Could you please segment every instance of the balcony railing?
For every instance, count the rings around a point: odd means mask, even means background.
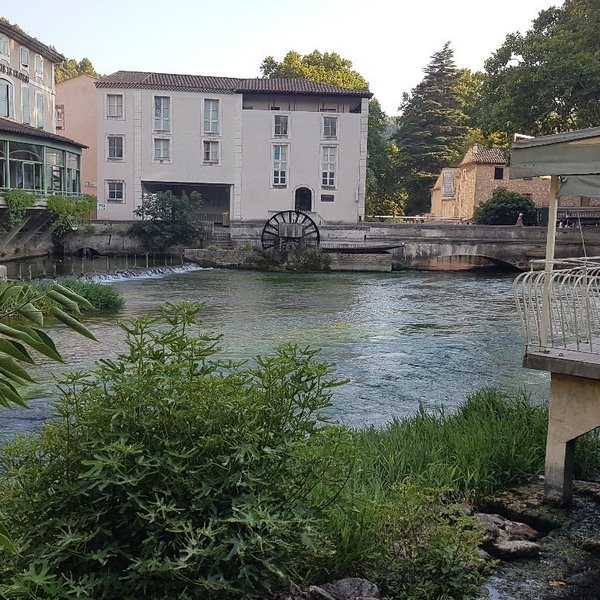
[[[526,344],[530,351],[543,351],[560,348],[582,352],[600,354],[600,256],[589,258],[571,258],[555,262],[556,269],[550,272],[533,269],[518,276],[513,283],[513,291],[522,325]],[[543,265],[544,261],[534,261],[533,267]]]

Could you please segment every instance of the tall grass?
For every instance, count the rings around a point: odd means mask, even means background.
[[[362,478],[365,485],[389,486],[408,478],[419,481],[425,486],[438,486],[466,496],[477,498],[504,486],[524,481],[543,473],[547,419],[546,407],[532,405],[524,395],[513,398],[498,390],[485,389],[468,398],[465,404],[453,414],[446,414],[442,408],[432,413],[421,409],[414,417],[396,420],[383,430],[372,428],[358,433],[356,437],[357,454],[360,458]]]
[[[64,278],[59,280],[60,284],[72,290],[86,299],[97,309],[102,310],[116,310],[124,307],[124,300],[118,291],[112,286],[95,282],[87,281],[75,278]]]

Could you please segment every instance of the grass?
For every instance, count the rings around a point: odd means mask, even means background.
[[[72,290],[88,300],[96,309],[103,310],[118,310],[124,306],[124,300],[118,291],[110,285],[104,284],[72,278],[59,279],[58,283]]]

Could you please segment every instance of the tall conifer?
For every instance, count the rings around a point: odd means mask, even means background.
[[[459,160],[466,131],[467,117],[461,109],[461,104],[456,88],[460,76],[454,62],[453,52],[448,41],[439,52],[434,53],[430,62],[424,70],[425,76],[410,94],[405,94],[397,122],[398,127],[394,137],[400,151],[400,174],[409,197],[406,207],[406,214],[418,214],[429,210],[431,189],[442,168],[456,165]]]

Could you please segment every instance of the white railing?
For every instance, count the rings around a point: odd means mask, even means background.
[[[533,350],[545,350],[553,348],[562,348],[582,352],[600,354],[600,257],[566,259],[554,262],[556,269],[549,272],[534,269],[544,265],[544,261],[533,261],[531,271],[520,274],[513,283],[513,291],[527,347]]]

